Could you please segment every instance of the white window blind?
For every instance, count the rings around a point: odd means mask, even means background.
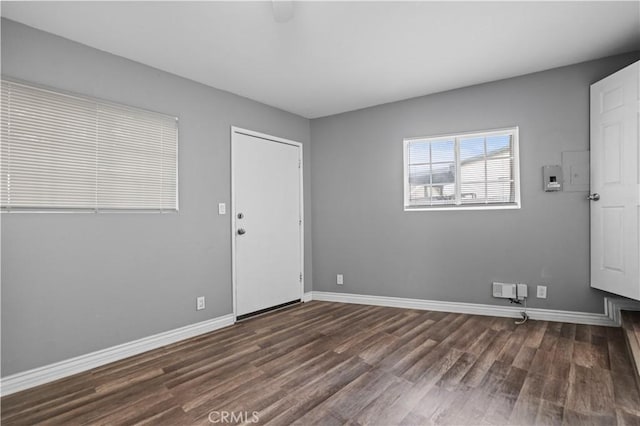
[[[404,139],[405,177],[405,209],[410,210],[482,208],[517,208],[520,204],[519,183],[518,128],[480,132],[424,138]]]
[[[177,118],[144,110],[82,97],[73,96],[23,84],[3,80],[0,125],[0,168],[0,204],[3,210],[90,210],[94,211],[125,210],[177,211],[177,173],[178,137]]]

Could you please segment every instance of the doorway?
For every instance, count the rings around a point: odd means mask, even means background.
[[[640,113],[639,86],[640,62],[636,62],[591,86],[591,193],[588,197],[591,201],[591,286],[603,290],[640,301],[640,219],[639,140],[638,136]]]
[[[293,302],[302,300],[304,271],[303,266],[303,210],[302,145],[296,142],[232,126],[231,145],[232,167],[232,274],[235,318],[244,317]]]

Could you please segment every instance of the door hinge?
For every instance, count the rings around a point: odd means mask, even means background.
[[[302,223],[302,221],[300,218],[299,220],[299,224],[301,227]]]
[[[299,160],[298,165],[299,168],[301,168],[301,160]]]
[[[303,279],[303,274],[301,273],[300,272],[299,279],[301,283]]]

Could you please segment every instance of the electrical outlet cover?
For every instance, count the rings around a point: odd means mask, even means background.
[[[196,309],[198,310],[202,310],[205,309],[205,297],[203,296],[197,298],[197,305]]]
[[[516,298],[517,293],[516,292],[516,284],[510,283],[505,283],[493,282],[493,297],[500,298]]]
[[[537,298],[542,298],[546,299],[547,297],[547,286],[538,285],[537,288]]]
[[[517,299],[522,300],[528,297],[528,289],[527,284],[519,283],[517,285]]]

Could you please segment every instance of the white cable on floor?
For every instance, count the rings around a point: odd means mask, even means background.
[[[522,317],[523,317],[521,321],[515,321],[515,324],[519,325],[523,324],[527,321],[529,317],[527,313],[526,312],[526,296],[524,299],[524,310],[525,311],[521,312]]]

